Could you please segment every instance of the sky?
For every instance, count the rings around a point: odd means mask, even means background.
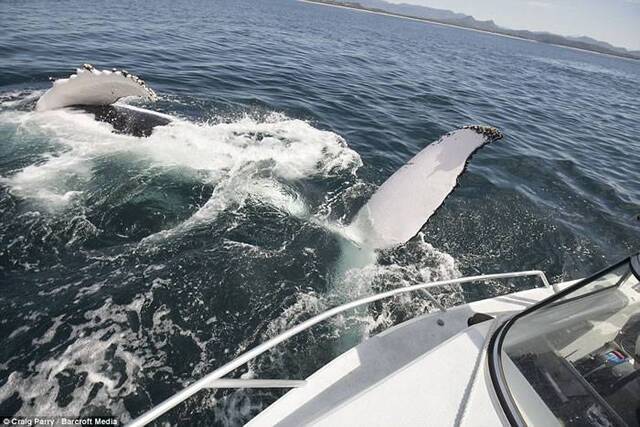
[[[497,24],[506,28],[545,31],[557,34],[573,36],[584,35],[622,47],[640,51],[640,0],[471,0],[386,0],[395,3],[408,3],[450,10],[470,15],[477,19],[486,20],[492,19]]]

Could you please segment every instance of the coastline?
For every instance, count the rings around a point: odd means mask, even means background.
[[[469,27],[427,19],[427,18],[414,17],[397,14],[390,12],[379,11],[329,3],[323,1],[309,0],[298,0],[299,2],[309,4],[325,6],[384,16],[436,25],[464,30],[487,34],[495,36],[525,41],[533,43],[542,44],[568,49],[576,51],[605,56],[621,60],[636,61],[640,61],[640,59],[608,53],[552,43],[548,43],[528,38],[522,37],[490,31],[477,29]]]

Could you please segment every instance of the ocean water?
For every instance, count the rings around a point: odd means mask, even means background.
[[[640,249],[640,63],[476,32],[286,0],[114,2],[0,2],[0,238],[0,415],[111,415],[125,422],[256,344],[329,307],[355,297],[424,281],[480,273],[542,269],[554,280],[580,278]],[[500,127],[506,137],[476,154],[458,187],[415,239],[366,263],[357,261],[337,232],[387,177],[427,144],[459,126],[476,122]],[[34,102],[49,87],[48,76],[64,77],[85,61],[102,68],[120,67],[138,74],[161,96],[156,104],[136,104],[181,118],[144,139],[115,133],[88,114],[63,110],[35,114]],[[356,342],[391,325],[433,308],[423,296],[413,294],[347,314],[297,337],[233,373],[233,377],[302,378]],[[172,424],[237,425],[248,420],[282,393],[274,390],[219,390],[201,393],[161,419]],[[529,280],[447,290],[437,295],[447,306],[533,285]],[[339,276],[336,265],[357,265]]]

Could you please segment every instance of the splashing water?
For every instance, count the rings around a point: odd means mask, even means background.
[[[354,245],[343,222],[353,213],[347,205],[359,204],[368,191],[355,174],[363,162],[339,135],[277,113],[197,124],[180,118],[143,139],[114,133],[110,125],[96,121],[91,114],[69,109],[34,113],[27,108],[36,97],[21,93],[23,102],[13,97],[0,108],[0,125],[21,137],[13,141],[13,150],[30,149],[31,162],[3,173],[0,181],[12,202],[17,222],[4,224],[5,230],[26,227],[28,238],[10,243],[4,251],[11,267],[38,272],[52,268],[57,271],[55,281],[36,285],[39,297],[55,302],[37,318],[52,320],[32,341],[42,352],[26,366],[21,355],[3,364],[9,378],[0,388],[0,400],[15,406],[17,415],[29,415],[45,407],[48,414],[74,416],[107,410],[125,422],[131,419],[130,406],[149,399],[141,387],[152,389],[164,381],[181,387],[257,342],[271,337],[328,307],[374,291],[412,284],[420,280],[457,274],[451,258],[435,250],[421,238],[419,259],[378,263],[374,250]],[[253,303],[274,311],[275,317],[238,342],[219,347],[239,312],[212,316],[202,277],[179,278],[165,271],[183,271],[184,250],[196,236],[199,242],[208,235],[211,243],[204,253],[234,253],[240,274],[235,285],[249,290],[260,273],[259,263],[304,258],[308,266],[300,271],[312,285],[306,289],[283,282],[285,309],[280,313],[279,302],[257,292]],[[404,299],[336,318],[306,338],[291,343],[312,353],[317,346],[332,348],[335,356],[360,339],[408,316],[431,309],[426,299]],[[204,407],[213,409],[216,422],[232,425],[258,412],[274,395],[237,391],[213,394]],[[245,376],[269,371],[311,373],[319,360],[311,355],[300,367],[290,362],[288,344],[251,364]],[[239,232],[250,221],[264,233],[264,217],[279,218],[285,230],[274,229],[276,243]],[[186,369],[176,369],[176,349],[190,352]],[[148,203],[161,219],[145,226],[135,219],[149,215]],[[124,289],[126,296],[115,299],[110,296],[115,289]],[[315,247],[304,235],[322,236]],[[18,330],[10,338],[17,339],[28,331]],[[184,207],[184,190],[192,197]],[[329,255],[317,255],[324,245]],[[228,271],[221,274],[222,280],[229,280]],[[33,243],[37,235],[42,244]]]
[[[281,0],[265,2],[173,2],[151,9],[113,0],[108,8],[88,8],[74,0],[53,8],[47,1],[3,2],[10,17],[0,35],[0,249],[0,341],[0,414],[35,413],[31,398],[54,414],[79,414],[82,409],[127,420],[277,332],[345,299],[424,280],[511,270],[543,269],[554,279],[578,278],[639,250],[638,206],[640,199],[638,141],[638,63],[444,27]],[[507,140],[480,153],[440,212],[421,230],[426,234],[395,250],[381,252],[371,264],[367,250],[354,248],[342,229],[382,182],[422,148],[446,132],[468,123],[488,123],[503,130]],[[62,77],[84,60],[103,67],[127,67],[147,80],[162,95],[155,105],[139,105],[183,118],[145,139],[117,134],[85,113],[62,111],[32,114],[49,76]],[[301,378],[356,341],[430,306],[419,293],[345,314],[275,349],[232,376]],[[216,391],[199,395],[159,421],[172,424],[240,425],[278,396],[271,391]],[[461,298],[486,298],[493,286],[462,295],[454,289],[436,295],[446,306]],[[177,25],[166,33],[167,9]],[[91,358],[83,349],[83,342],[98,350]],[[52,22],[74,22],[52,31]]]

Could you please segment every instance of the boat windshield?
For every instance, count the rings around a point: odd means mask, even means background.
[[[640,287],[636,256],[575,285],[510,320],[498,333],[500,337],[493,363],[498,359],[500,376],[498,383],[503,403],[508,399],[506,411],[513,421],[530,425],[599,426],[640,425]]]

